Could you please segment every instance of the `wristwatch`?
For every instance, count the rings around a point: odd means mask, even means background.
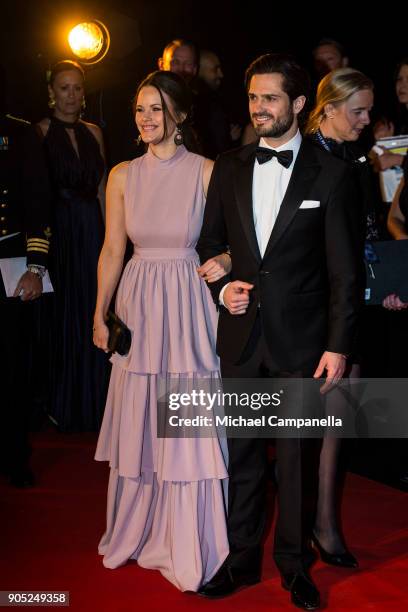
[[[41,278],[43,278],[45,276],[46,272],[46,268],[43,266],[31,264],[27,266],[27,271],[28,271],[39,276]]]

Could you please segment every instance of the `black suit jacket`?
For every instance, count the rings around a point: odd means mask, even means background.
[[[0,237],[7,239],[0,241],[0,258],[27,256],[27,263],[46,266],[51,232],[49,224],[51,196],[47,167],[41,142],[33,126],[22,120],[9,116],[0,116]],[[17,236],[7,237],[17,232]]]
[[[222,287],[231,280],[241,280],[254,284],[250,304],[245,315],[232,315],[221,306],[216,350],[222,359],[234,363],[239,360],[251,333],[259,306],[265,336],[271,356],[281,369],[289,371],[310,371],[325,350],[346,354],[352,350],[357,316],[361,301],[361,242],[357,237],[359,223],[352,177],[347,164],[303,139],[293,170],[290,181],[263,258],[260,254],[253,219],[252,182],[257,142],[221,155],[215,165],[209,188],[201,235],[197,247],[202,262],[230,247],[232,259],[232,272],[219,281],[209,285],[216,305]],[[303,200],[315,200],[321,202],[318,208],[300,208]]]

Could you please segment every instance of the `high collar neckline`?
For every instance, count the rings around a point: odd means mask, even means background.
[[[80,123],[79,119],[73,122],[67,122],[62,120],[58,118],[53,115],[51,118],[51,122],[52,121],[58,125],[60,125],[65,128],[72,129],[76,128],[79,124]]]
[[[161,166],[171,166],[177,163],[187,154],[187,150],[183,144],[177,147],[175,152],[173,156],[167,159],[162,159],[155,155],[150,146],[147,151],[146,156],[152,163],[155,163]]]

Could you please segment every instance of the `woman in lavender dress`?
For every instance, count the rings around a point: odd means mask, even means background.
[[[116,299],[116,313],[132,331],[132,345],[127,356],[112,355],[113,366],[106,407],[95,459],[110,462],[106,531],[98,547],[106,567],[115,568],[134,558],[144,568],[157,569],[180,590],[195,591],[216,572],[228,554],[224,494],[227,472],[222,444],[218,437],[196,438],[160,438],[156,436],[158,391],[159,383],[170,379],[173,386],[179,380],[219,381],[218,359],[215,350],[216,312],[204,280],[214,280],[223,275],[230,262],[227,254],[206,262],[198,274],[199,261],[195,248],[201,227],[207,189],[214,163],[187,150],[189,132],[186,120],[190,106],[190,93],[183,80],[173,73],[163,71],[150,74],[140,86],[135,97],[135,121],[148,151],[143,156],[115,167],[110,174],[107,191],[106,235],[98,267],[98,295],[94,323],[94,343],[107,351],[108,330],[104,322],[110,301],[120,277],[127,235],[134,244],[134,253],[121,276]]]

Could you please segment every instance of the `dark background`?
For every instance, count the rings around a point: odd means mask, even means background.
[[[402,11],[398,17],[395,4],[388,15],[384,6],[380,15],[355,2],[311,4],[298,8],[294,2],[267,2],[263,0],[236,2],[229,0],[209,1],[173,0],[115,0],[84,1],[50,0],[11,0],[1,5],[0,51],[8,82],[8,111],[34,122],[47,114],[46,70],[58,60],[72,57],[66,39],[66,32],[79,21],[95,18],[104,22],[111,32],[111,48],[107,56],[100,64],[87,69],[86,84],[88,105],[86,118],[101,123],[110,144],[112,161],[117,161],[124,154],[123,143],[131,138],[130,100],[139,80],[157,66],[157,59],[166,43],[177,36],[192,39],[200,46],[215,50],[220,57],[225,74],[224,88],[235,119],[243,124],[247,121],[245,96],[242,83],[245,68],[257,55],[269,51],[282,51],[294,53],[302,64],[311,69],[311,50],[323,36],[338,39],[347,48],[351,64],[373,78],[376,86],[376,104],[373,116],[386,110],[393,111],[395,104],[393,74],[396,63],[408,53],[406,18]]]

